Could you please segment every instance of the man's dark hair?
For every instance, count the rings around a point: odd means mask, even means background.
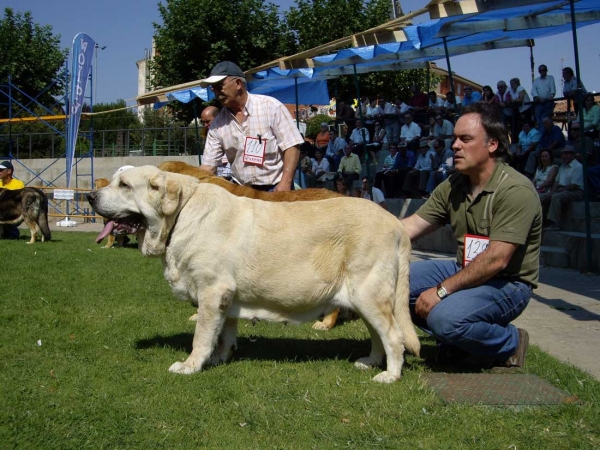
[[[436,137],[435,141],[434,141],[437,146],[442,146],[440,147],[445,148],[445,141],[443,139],[437,138]]]
[[[565,72],[570,75],[573,75],[574,77],[574,72],[572,68],[570,67],[564,67],[563,70],[563,72]]]
[[[481,123],[487,136],[487,140],[494,139],[498,141],[498,147],[495,153],[495,158],[503,158],[508,154],[509,144],[507,129],[504,124],[501,109],[493,105],[488,104],[484,102],[476,102],[462,109],[462,115],[471,114],[476,114],[480,116]]]

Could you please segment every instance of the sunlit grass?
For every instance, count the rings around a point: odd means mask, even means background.
[[[274,324],[241,322],[238,349],[230,363],[190,376],[174,375],[167,370],[171,363],[185,358],[191,347],[193,324],[186,319],[194,312],[189,304],[175,300],[164,280],[160,260],[143,258],[135,248],[105,250],[94,244],[94,234],[57,231],[49,243],[26,245],[24,241],[0,241],[2,272],[0,290],[0,448],[50,448],[65,449],[100,448],[263,449],[328,448],[525,449],[600,448],[599,383],[576,369],[562,364],[535,348],[530,351],[525,372],[535,373],[556,386],[580,398],[584,404],[518,409],[447,405],[422,384],[419,376],[432,370],[423,360],[408,356],[401,380],[393,385],[380,385],[369,381],[375,372],[356,371],[351,362],[369,352],[368,332],[360,321],[348,322],[328,332],[315,332],[308,324],[297,327]],[[423,339],[426,348],[434,343]]]

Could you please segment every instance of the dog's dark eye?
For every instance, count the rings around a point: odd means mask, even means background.
[[[129,186],[129,184],[128,186],[125,182],[121,181],[120,180],[119,187],[123,188],[127,188],[128,190]]]

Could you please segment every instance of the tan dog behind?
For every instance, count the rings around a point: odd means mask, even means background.
[[[259,191],[246,186],[241,186],[230,182],[220,177],[214,176],[207,172],[199,168],[180,161],[167,161],[162,163],[158,167],[160,170],[192,176],[203,182],[209,182],[220,186],[237,196],[252,198],[268,201],[280,202],[283,201],[311,201],[329,198],[342,197],[338,193],[325,189],[306,189],[282,192],[269,192]],[[334,327],[337,321],[339,309],[337,309],[320,321],[316,321],[313,325],[313,329],[320,330],[328,330]],[[191,316],[190,320],[195,320],[195,316]]]
[[[372,348],[369,356],[356,361],[355,366],[363,370],[382,365],[386,359],[386,370],[373,377],[375,382],[390,383],[400,378],[405,348],[416,355],[421,347],[409,313],[409,276],[410,241],[402,224],[393,216],[374,203],[350,197],[333,198],[314,202],[263,202],[232,195],[227,191],[210,183],[203,183],[188,176],[164,172],[151,165],[116,174],[109,186],[88,194],[89,203],[101,215],[122,223],[141,223],[144,229],[138,233],[139,247],[143,255],[162,257],[165,277],[176,297],[199,304],[192,351],[185,362],[175,362],[169,370],[176,373],[189,374],[200,371],[207,365],[225,362],[236,344],[237,319],[255,319],[296,323],[305,322],[341,306],[355,310],[366,323],[372,338]]]

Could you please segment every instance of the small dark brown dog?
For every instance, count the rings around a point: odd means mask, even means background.
[[[107,236],[107,242],[104,248],[111,248],[115,245],[115,241],[117,247],[124,247],[129,239],[126,232],[116,233],[110,232]],[[99,178],[94,180],[94,189],[97,190],[104,187],[108,186],[111,182],[105,178]],[[97,243],[100,243],[104,239],[103,232],[96,240]],[[109,220],[103,217],[103,221],[105,228],[109,224]]]
[[[278,202],[311,201],[321,200],[331,198],[340,197],[341,195],[330,190],[315,188],[281,192],[266,192],[257,190],[247,186],[243,186],[232,183],[220,177],[215,176],[199,168],[180,161],[166,161],[157,166],[160,170],[192,176],[200,180],[200,181],[218,185],[237,196],[263,200],[265,201]],[[321,321],[317,321],[313,326],[314,329],[321,330],[328,330],[335,326],[340,310],[337,309],[328,315]]]

